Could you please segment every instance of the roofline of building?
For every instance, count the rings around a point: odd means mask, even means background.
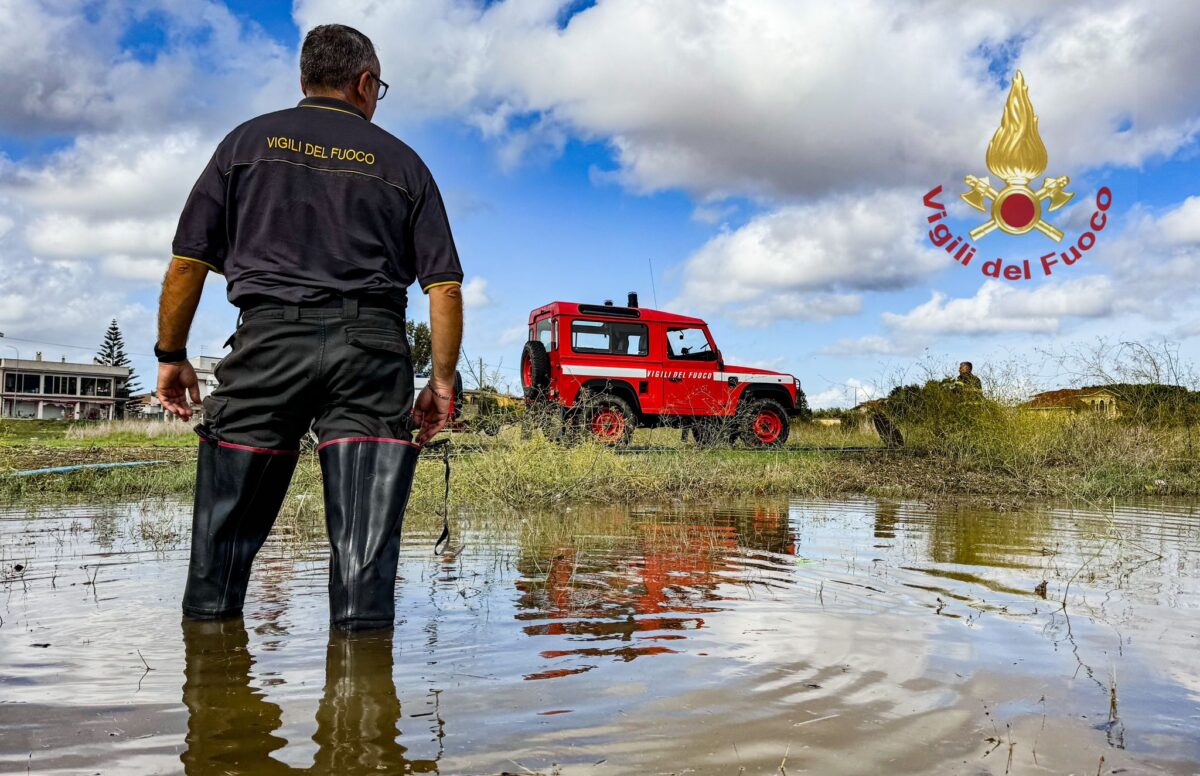
[[[84,374],[111,377],[128,377],[131,371],[129,367],[120,367],[96,364],[86,364],[74,362],[51,361],[7,358],[0,358],[0,369],[13,370],[49,372],[78,375]]]

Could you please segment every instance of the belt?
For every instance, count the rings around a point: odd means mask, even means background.
[[[373,313],[385,312],[404,320],[404,308],[397,309],[394,300],[376,297],[336,297],[331,299],[312,303],[296,304],[265,300],[245,306],[241,311],[241,320],[263,317],[274,317],[286,320],[298,320],[302,318],[326,318],[330,317],[357,318],[361,310],[369,310]]]

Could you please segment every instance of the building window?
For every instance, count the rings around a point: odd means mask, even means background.
[[[5,380],[4,391],[12,393],[37,394],[41,393],[41,375],[24,373],[6,373]]]
[[[77,378],[64,376],[48,375],[45,379],[45,393],[52,395],[76,395],[77,391]]]
[[[94,378],[85,377],[81,379],[81,390],[80,394],[84,396],[96,396],[96,386],[97,380]]]

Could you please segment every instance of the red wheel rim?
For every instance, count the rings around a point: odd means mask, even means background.
[[[764,410],[757,415],[753,424],[753,432],[760,443],[768,444],[777,441],[782,433],[782,421],[775,413]]]
[[[591,420],[591,432],[597,438],[606,442],[614,442],[619,440],[623,437],[626,427],[626,422],[622,413],[613,409],[604,409],[597,413]]]
[[[523,386],[527,388],[532,387],[532,369],[531,360],[525,359],[522,364],[522,378]]]

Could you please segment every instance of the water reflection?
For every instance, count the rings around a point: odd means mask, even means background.
[[[256,568],[246,623],[188,623],[180,650],[178,603],[187,563],[186,541],[174,548],[160,537],[186,534],[186,504],[173,525],[161,504],[0,510],[0,772],[399,773],[760,773],[777,772],[785,756],[788,773],[1002,773],[1009,748],[987,740],[1016,741],[1011,772],[1095,772],[1102,755],[1105,772],[1195,774],[1200,763],[1200,671],[1195,657],[1200,638],[1200,507],[1151,503],[1094,510],[1044,505],[1022,511],[864,499],[711,506],[681,505],[568,509],[556,515],[462,515],[465,550],[450,560],[428,552],[440,523],[408,538],[396,587],[402,616],[392,637],[329,637],[324,541],[272,537]]]
[[[348,774],[385,773],[437,773],[437,759],[408,759],[406,747],[399,743],[401,708],[393,678],[393,638],[390,632],[357,634],[331,633],[326,652],[324,693],[316,712],[317,729],[313,738],[318,748],[312,767],[303,770],[287,765],[271,755],[289,743],[280,734],[283,710],[254,685],[253,664],[246,627],[241,619],[217,621],[184,621],[183,630],[185,657],[183,701],[188,711],[186,749],[181,756],[186,774],[239,773],[271,774],[288,773]]]
[[[559,666],[525,675],[526,680],[558,678],[593,670],[599,658],[629,662],[645,656],[677,654],[690,633],[706,627],[706,616],[723,612],[729,599],[721,587],[735,581],[748,585],[774,585],[765,570],[787,568],[778,556],[794,554],[795,542],[787,510],[760,507],[751,511],[693,508],[655,512],[653,522],[644,515],[623,511],[605,525],[606,533],[576,535],[569,544],[552,547],[525,545],[517,566],[522,575],[515,583],[519,594],[517,620],[530,623],[521,628],[526,635],[559,637],[562,641],[587,645],[541,650],[539,656],[548,660],[583,658],[583,662],[565,667]]]

